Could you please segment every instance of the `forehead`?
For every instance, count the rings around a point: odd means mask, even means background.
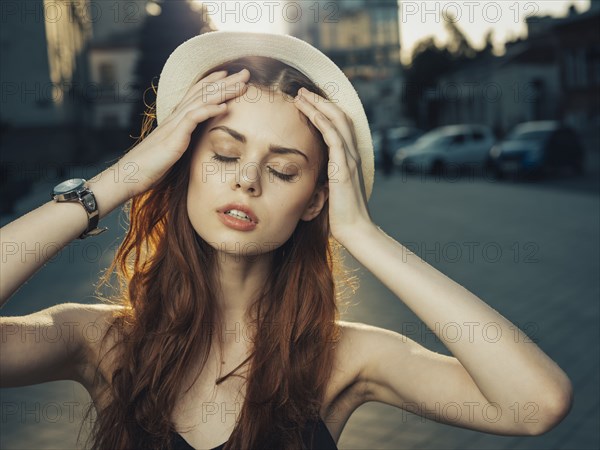
[[[293,103],[293,98],[285,96],[279,91],[263,89],[250,85],[243,96],[239,96],[227,101],[228,108],[226,112],[211,119],[207,125],[206,130],[218,125],[226,125],[246,136],[248,144],[252,145],[257,144],[265,148],[272,144],[296,148],[306,153],[311,161],[316,161],[318,154],[317,141],[306,123],[307,118]],[[227,134],[218,131],[207,134],[227,138]]]

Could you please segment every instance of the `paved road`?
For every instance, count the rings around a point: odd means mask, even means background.
[[[597,171],[582,180],[570,179],[544,183],[494,182],[480,178],[438,179],[418,175],[384,178],[378,174],[370,207],[373,219],[387,233],[413,250],[429,263],[473,292],[527,332],[570,376],[575,385],[575,404],[569,416],[556,428],[543,436],[533,437],[496,436],[449,426],[405,412],[387,405],[371,403],[364,405],[351,417],[339,442],[339,449],[594,449],[600,448],[599,357],[599,213]],[[29,387],[0,390],[1,416],[0,449],[27,449],[74,448],[82,412],[90,398],[80,384],[69,382],[52,382]],[[94,302],[92,283],[111,258],[122,231],[117,210],[104,220],[111,230],[92,240],[74,243],[14,295],[2,311],[4,315],[26,314],[62,301]],[[405,333],[435,351],[449,353],[409,309],[356,261],[348,255],[348,265],[359,270],[361,285],[352,307],[342,315],[345,319],[360,321]],[[45,201],[54,180],[46,180],[19,203],[16,214],[20,215]],[[15,216],[0,218],[4,225]]]

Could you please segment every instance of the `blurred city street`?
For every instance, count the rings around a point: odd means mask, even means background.
[[[568,374],[574,385],[574,404],[569,414],[555,429],[541,436],[497,436],[441,423],[447,404],[433,409],[427,419],[390,405],[372,402],[361,406],[350,418],[338,442],[339,449],[465,449],[469,450],[534,449],[600,449],[600,419],[600,1],[569,0],[506,2],[418,2],[401,0],[267,1],[130,0],[126,1],[2,0],[0,4],[2,97],[0,104],[0,227],[49,201],[53,186],[71,178],[91,178],[109,166],[157,124],[158,86],[165,63],[178,47],[207,32],[236,31],[285,34],[304,41],[330,59],[353,85],[363,107],[359,112],[338,84],[340,72],[327,69],[320,55],[294,51],[280,63],[255,66],[243,59],[240,64],[252,68],[248,84],[275,88],[293,97],[300,85],[320,90],[351,119],[367,120],[377,172],[368,211],[376,225],[422,259],[482,299],[518,327]],[[0,450],[83,449],[90,425],[80,426],[91,399],[84,386],[69,380],[0,390]],[[99,222],[110,230],[92,238],[70,242],[2,306],[1,316],[23,316],[63,302],[99,303],[98,277],[111,264],[128,225],[120,207]],[[399,332],[434,351],[451,354],[431,330],[349,252],[344,261],[361,282],[348,308],[341,304],[341,319],[374,325]],[[294,145],[293,122],[280,129],[257,112],[262,126],[236,147],[243,153],[257,142]],[[31,243],[3,243],[2,258],[7,268],[10,254],[36,258],[55,250]],[[535,413],[523,403],[510,412],[518,420],[535,420]],[[272,45],[256,45],[247,56],[274,57]],[[187,58],[175,58],[178,76],[195,68]],[[209,52],[220,58],[238,47],[222,45]],[[37,329],[26,331],[43,340],[55,339]],[[194,89],[186,92],[206,98],[208,88]],[[196,98],[186,98],[180,105],[196,109]],[[432,174],[399,171],[421,167]],[[470,169],[455,174],[457,166]]]
[[[396,173],[387,179],[378,172],[369,206],[373,220],[386,232],[435,267],[477,295],[518,326],[567,372],[574,384],[575,398],[573,409],[560,425],[545,435],[534,437],[497,436],[444,425],[387,405],[371,403],[361,406],[350,419],[338,443],[340,449],[595,449],[600,446],[598,423],[600,419],[598,335],[599,319],[599,196],[597,188],[598,167],[596,154],[584,179],[536,182],[496,181],[479,177],[450,179]],[[0,449],[60,449],[83,448],[76,440],[82,414],[89,401],[88,393],[77,382],[61,381],[20,388],[1,389]],[[99,271],[107,266],[123,233],[122,216],[118,209],[102,221],[109,231],[86,241],[74,242],[62,251],[15,294],[1,311],[4,316],[27,314],[55,304],[69,301],[95,303],[92,293]],[[410,310],[349,255],[345,261],[360,277],[360,287],[351,307],[343,313],[343,319],[362,322],[398,331],[438,352],[449,353]],[[2,226],[46,201],[55,179],[45,178],[17,203],[15,214],[1,216]],[[82,171],[71,176],[93,176]]]

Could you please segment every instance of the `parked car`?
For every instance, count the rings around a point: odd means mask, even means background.
[[[401,126],[399,127],[390,128],[387,130],[391,153],[392,151],[392,156],[400,148],[410,145],[423,134],[423,131],[417,128],[408,126]],[[381,133],[378,129],[372,132],[372,136],[374,149],[374,162],[376,167],[382,167],[381,146]]]
[[[582,144],[576,134],[572,129],[558,121],[534,121],[519,124],[509,133],[505,139],[490,149],[488,166],[499,179],[507,174],[520,173],[524,175],[542,176],[549,171],[566,167],[570,168],[577,174],[583,174],[583,164],[584,152]]]
[[[463,168],[467,166],[482,166],[487,162],[489,151],[496,139],[490,127],[477,124],[459,124],[436,128],[418,138],[413,144],[398,150],[394,157],[394,165],[403,170],[411,171],[418,170],[433,173],[439,173],[449,166],[453,166],[457,168]]]

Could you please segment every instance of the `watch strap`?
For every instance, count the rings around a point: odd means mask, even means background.
[[[88,218],[88,224],[86,228],[78,238],[83,239],[88,237],[97,235],[107,230],[108,228],[98,228],[99,218],[99,212],[95,196],[87,184],[85,179],[71,179],[56,186],[50,197],[56,202],[78,202],[83,206]],[[60,188],[58,187],[68,182],[72,183],[78,186],[65,192],[63,186]]]
[[[84,239],[91,236],[95,236],[107,230],[107,228],[98,228],[99,218],[99,213],[95,197],[92,191],[86,186],[79,196],[79,201],[83,206],[88,216],[88,225],[86,229],[79,237],[79,239]]]

